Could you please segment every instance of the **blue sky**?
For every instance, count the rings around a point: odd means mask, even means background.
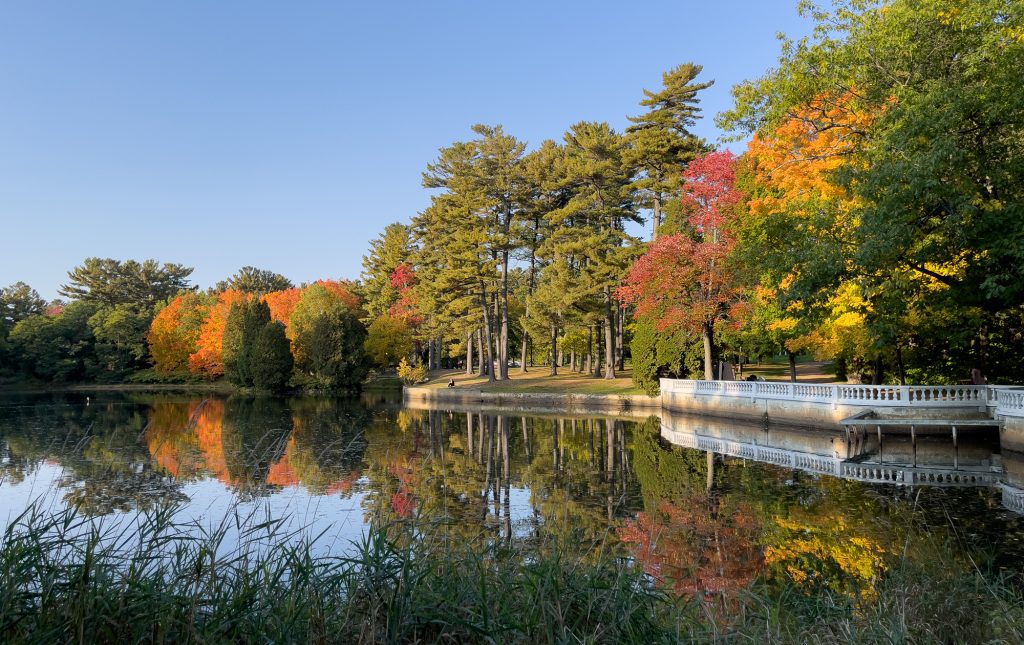
[[[415,3],[122,1],[65,2],[14,0],[0,4],[0,286],[23,279],[50,299],[71,268],[89,256],[175,261],[195,267],[194,281],[204,288],[247,264],[273,269],[296,281],[357,277],[368,242],[389,222],[407,220],[429,202],[419,176],[441,146],[469,137],[472,123],[499,124],[533,146],[581,120],[603,120],[622,130],[626,115],[638,113],[643,88],[658,89],[662,72],[687,60],[704,65],[704,77],[717,82],[704,96],[705,118],[696,131],[706,138],[719,138],[711,117],[730,104],[729,87],[770,69],[778,57],[777,32],[802,35],[810,26],[796,14],[795,0],[693,2],[419,2]]]

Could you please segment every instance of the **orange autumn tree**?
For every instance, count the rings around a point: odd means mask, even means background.
[[[233,304],[240,303],[248,300],[251,296],[242,292],[233,290],[227,290],[218,294],[216,302],[209,307],[207,315],[201,326],[195,352],[189,357],[188,364],[191,371],[204,373],[210,377],[218,377],[224,375],[223,352],[223,337],[228,315]]]
[[[321,286],[338,298],[351,312],[358,314],[362,304],[361,298],[357,294],[357,290],[356,286],[353,282],[346,280],[337,281],[333,280],[318,280],[313,284]]]
[[[863,354],[870,349],[866,337],[823,343],[822,338],[833,338],[835,329],[864,328],[864,311],[836,304],[840,294],[845,302],[863,302],[853,269],[854,262],[857,201],[841,180],[844,169],[862,163],[859,156],[876,115],[859,109],[850,94],[836,98],[824,97],[790,111],[789,116],[772,130],[760,132],[750,141],[743,160],[751,182],[748,212],[738,232],[743,256],[756,257],[762,285],[776,294],[780,305],[771,329],[783,333],[786,352],[812,351],[822,358]]]
[[[190,356],[196,351],[202,327],[207,311],[208,297],[200,294],[185,293],[174,298],[156,314],[146,335],[155,370],[159,372],[169,372],[188,369]]]
[[[297,305],[302,294],[302,290],[297,288],[289,288],[279,291],[271,292],[266,294],[262,297],[269,307],[272,320],[282,323],[287,327],[292,313]]]

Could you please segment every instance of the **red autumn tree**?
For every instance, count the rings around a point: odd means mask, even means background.
[[[418,314],[416,296],[414,288],[418,281],[415,270],[409,263],[400,263],[392,272],[390,278],[391,286],[398,291],[399,299],[390,307],[389,316],[402,320],[412,327],[419,325],[422,321]]]
[[[704,344],[705,379],[713,380],[713,350],[715,327],[737,303],[740,291],[735,275],[729,268],[727,259],[734,246],[731,228],[742,196],[735,186],[735,157],[727,151],[709,153],[692,161],[683,174],[683,206],[688,215],[690,231],[661,237],[651,243],[646,252],[631,267],[618,293],[620,299],[635,306],[635,317],[652,317],[660,331],[681,328],[689,332],[701,334]]]

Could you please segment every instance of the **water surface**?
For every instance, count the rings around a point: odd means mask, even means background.
[[[587,554],[612,552],[636,560],[652,575],[683,594],[729,593],[755,581],[784,580],[850,592],[867,589],[902,558],[939,558],[951,564],[1019,573],[1024,552],[1022,518],[1003,507],[998,479],[1014,469],[1015,456],[1000,454],[997,435],[964,436],[955,447],[943,436],[886,438],[880,447],[874,438],[756,426],[675,415],[640,419],[511,413],[470,409],[408,409],[392,398],[369,395],[359,399],[242,397],[101,392],[0,396],[0,524],[7,526],[32,503],[53,511],[71,507],[102,522],[130,521],[141,513],[173,505],[181,520],[209,526],[235,516],[283,518],[299,530],[322,536],[317,548],[341,555],[372,525],[410,522],[450,539],[563,544]],[[857,480],[850,464],[862,475],[877,466],[912,473],[898,484]],[[977,473],[936,485],[905,485],[919,472]]]

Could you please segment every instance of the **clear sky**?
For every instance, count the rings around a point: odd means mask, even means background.
[[[174,261],[195,267],[194,282],[205,288],[247,264],[279,271],[296,282],[325,278],[357,278],[367,243],[392,221],[406,221],[429,202],[419,176],[441,146],[469,137],[472,123],[499,124],[533,146],[581,120],[605,120],[621,131],[629,114],[638,114],[643,88],[658,89],[662,72],[682,62],[696,61],[717,84],[704,95],[705,118],[696,131],[712,141],[719,138],[711,117],[730,104],[729,88],[738,81],[760,75],[778,60],[777,32],[802,35],[810,26],[796,14],[795,0],[599,2],[458,2],[360,3],[299,1],[11,0],[0,4],[0,287],[23,279],[50,299],[70,269],[88,256]]]

